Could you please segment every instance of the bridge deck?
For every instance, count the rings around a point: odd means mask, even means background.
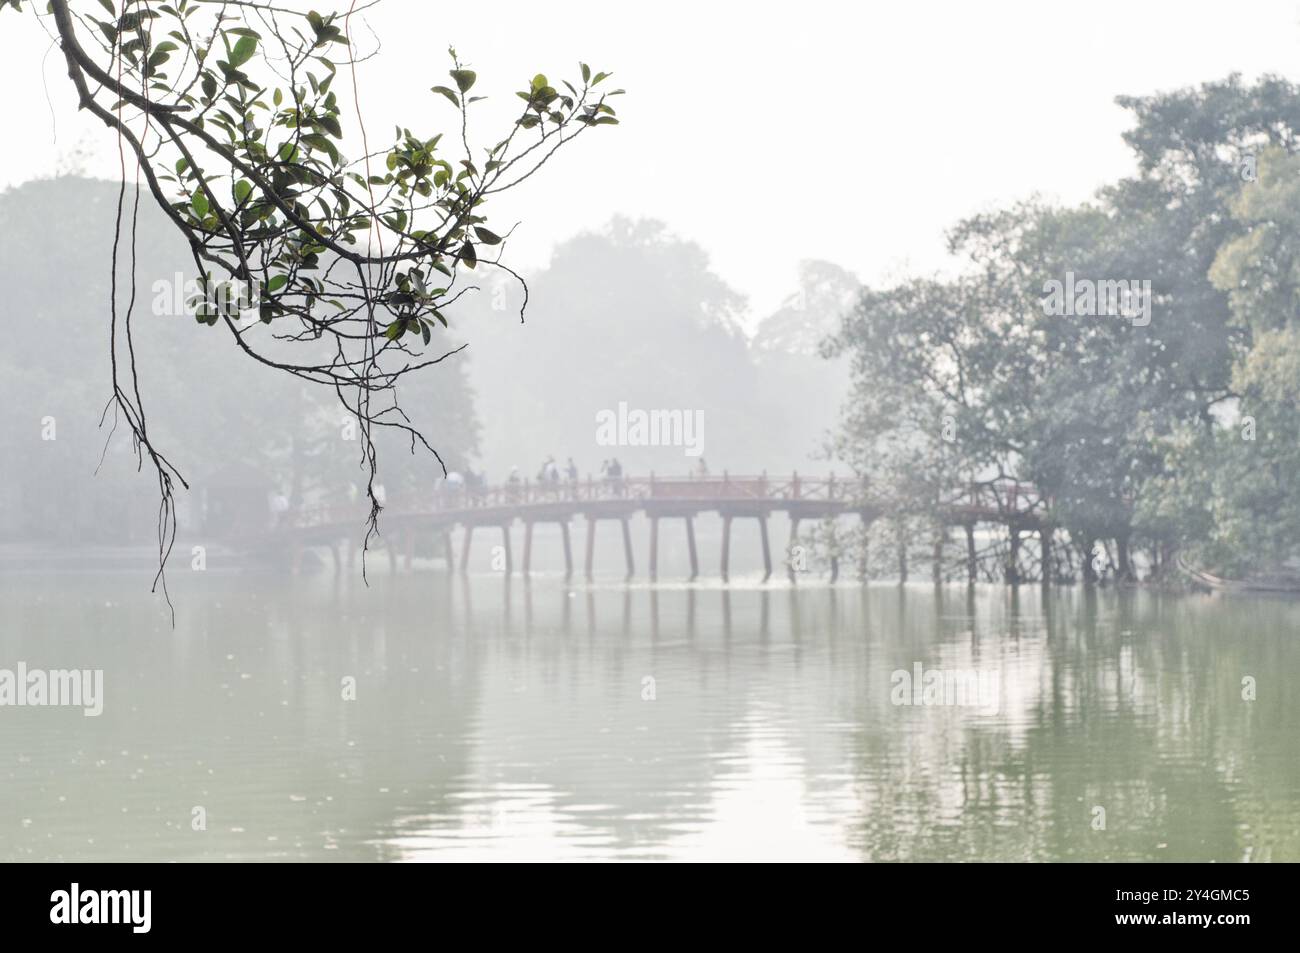
[[[528,481],[482,488],[442,485],[439,490],[421,501],[399,500],[385,507],[384,520],[446,525],[498,525],[514,521],[560,521],[579,515],[613,519],[639,512],[656,517],[685,516],[708,512],[737,516],[784,512],[803,520],[854,513],[872,519],[887,515],[892,507],[863,484],[847,480],[792,478],[785,480],[722,476],[712,477],[658,478],[611,478],[537,483]],[[1008,480],[965,486],[937,506],[945,522],[956,524],[975,522],[1037,524],[1049,516],[1046,501],[1030,486]],[[367,507],[354,503],[306,506],[273,532],[295,536],[333,527],[348,531],[365,520]]]

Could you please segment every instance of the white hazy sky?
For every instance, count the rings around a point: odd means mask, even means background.
[[[796,2],[516,2],[449,4],[418,0],[386,0],[363,17],[384,48],[360,69],[361,95],[373,146],[396,121],[426,135],[449,126],[451,107],[427,89],[446,80],[448,44],[480,74],[477,91],[504,105],[534,72],[571,76],[579,59],[615,73],[613,82],[629,91],[617,104],[623,125],[597,130],[494,210],[496,223],[523,221],[508,254],[525,271],[546,264],[554,243],[619,213],[657,217],[707,250],[718,273],[751,299],[752,318],[761,317],[794,288],[797,263],[806,258],[832,259],[872,282],[946,267],[942,233],[956,218],[1038,192],[1067,202],[1085,199],[1098,185],[1131,171],[1131,158],[1120,137],[1128,118],[1112,101],[1118,93],[1142,94],[1220,78],[1233,71],[1300,76],[1300,3],[1231,0],[1152,2]],[[53,173],[80,149],[89,149],[88,172],[113,176],[115,156],[107,130],[79,116],[57,52],[33,16],[0,15],[0,118],[7,147],[0,152],[0,187]],[[357,17],[353,32],[363,50],[374,43]],[[495,142],[501,125],[485,124],[481,142]],[[344,150],[360,154],[353,129]],[[347,7],[318,0],[321,10]],[[74,4],[97,10],[94,0]]]

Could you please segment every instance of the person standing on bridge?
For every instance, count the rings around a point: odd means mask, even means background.
[[[450,500],[450,505],[459,505],[464,489],[465,481],[460,472],[453,470],[446,475],[445,482],[445,490]]]
[[[566,476],[569,487],[569,495],[571,499],[576,499],[579,475],[578,469],[571,455],[567,460],[566,471]]]
[[[290,507],[288,497],[282,492],[277,490],[271,495],[270,506],[273,517],[273,524],[277,529],[287,522],[287,515]]]

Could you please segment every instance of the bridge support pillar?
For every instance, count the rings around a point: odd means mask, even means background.
[[[473,524],[467,524],[464,529],[460,567],[461,574],[468,573],[469,558],[474,530]]]
[[[587,531],[586,538],[585,571],[586,580],[591,581],[593,577],[594,551],[595,539],[596,518],[589,513],[586,517],[586,527]]]
[[[1051,585],[1052,577],[1053,545],[1053,530],[1048,527],[1040,527],[1041,584],[1045,589]]]
[[[901,585],[906,583],[908,579],[907,538],[905,526],[901,522],[898,526],[898,554],[899,584]]]
[[[839,573],[839,557],[837,552],[833,552],[830,556],[830,577],[829,581],[833,584],[837,581]]]
[[[772,562],[768,528],[768,519],[766,515],[762,515],[758,517],[759,522],[762,552],[765,571],[763,581],[767,582],[770,578],[772,574]]]
[[[649,576],[652,581],[657,579],[658,547],[659,518],[655,516],[650,516],[650,544],[649,567]]]
[[[691,573],[690,579],[693,581],[698,577],[699,571],[698,558],[695,533],[694,529],[693,516],[685,517]]]
[[[721,577],[724,582],[728,581],[729,575],[729,563],[732,517],[728,515],[723,517],[723,530],[721,560]]]
[[[1019,560],[1021,542],[1020,529],[1012,524],[1009,528],[1009,548],[1008,559],[1005,571],[1005,581],[1011,585],[1017,585],[1020,581],[1018,564]]]
[[[530,574],[534,524],[533,520],[525,520],[525,526],[524,545],[522,569],[522,574],[526,576]]]
[[[867,516],[863,514],[860,518],[862,533],[862,543],[858,555],[858,564],[857,568],[859,581],[863,583],[867,582],[869,578],[869,531],[871,523]]]
[[[631,579],[634,574],[634,559],[628,518],[625,516],[620,518],[626,565],[626,578]]]
[[[572,550],[571,546],[569,525],[568,518],[560,522],[563,544],[565,567],[565,576],[566,582],[571,579],[573,572]]]
[[[449,573],[454,571],[454,559],[452,533],[450,526],[443,532],[444,552],[444,557],[446,568]]]
[[[503,523],[501,527],[502,533],[502,544],[504,549],[505,561],[504,573],[508,578],[512,573],[512,555],[510,525],[509,523]]]
[[[966,537],[967,565],[968,585],[974,585],[977,580],[977,565],[975,541],[975,523],[967,523],[964,528]]]
[[[787,573],[790,581],[793,583],[797,581],[796,570],[795,550],[798,545],[799,518],[792,515],[790,518],[790,532],[789,543],[787,549]]]
[[[412,571],[415,545],[415,538],[413,530],[408,528],[404,533],[403,539],[404,545],[404,567],[407,572]]]
[[[932,571],[934,585],[941,585],[943,577],[943,549],[946,535],[945,528],[941,525],[936,528],[933,544]]]

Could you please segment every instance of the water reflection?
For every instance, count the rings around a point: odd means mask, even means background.
[[[135,576],[7,576],[1,583],[0,665],[105,669],[106,709],[97,720],[69,710],[0,708],[0,859],[221,859],[734,858],[1004,860],[1300,860],[1300,697],[1287,674],[1300,669],[1296,603],[1132,593],[876,586],[568,586],[558,576],[526,580],[424,573],[374,578],[368,590],[352,579],[269,579],[196,573],[173,581],[178,623],[173,633]],[[997,711],[892,703],[891,672],[924,669],[997,672]],[[1242,701],[1243,677],[1257,678],[1258,699]],[[343,679],[356,679],[356,701],[343,700]],[[206,812],[206,830],[193,830],[195,807]],[[1105,810],[1105,830],[1094,829],[1097,807]]]

